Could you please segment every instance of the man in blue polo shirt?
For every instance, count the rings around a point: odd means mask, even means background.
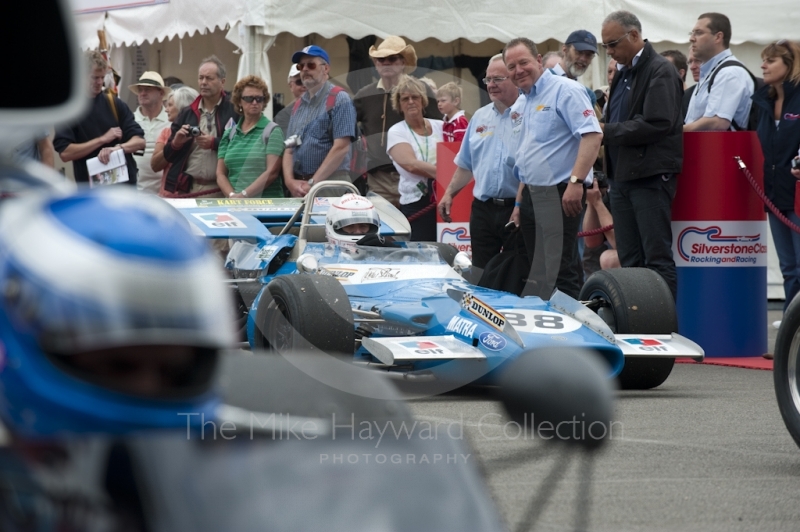
[[[475,267],[483,269],[489,260],[500,252],[504,239],[505,226],[510,220],[519,183],[513,174],[512,168],[505,163],[508,157],[514,154],[516,134],[511,129],[510,108],[518,98],[518,90],[512,81],[500,53],[490,59],[484,80],[492,103],[477,110],[470,122],[459,152],[455,160],[457,167],[452,179],[438,205],[440,216],[446,221],[450,222],[450,211],[454,197],[474,176],[475,182],[470,219],[470,230],[472,250],[472,262]]]
[[[719,13],[703,13],[698,19],[690,34],[691,51],[696,59],[703,62],[700,68],[700,80],[691,97],[685,118],[683,132],[702,131],[722,131],[747,129],[755,83],[748,70],[743,66],[730,64],[739,62],[729,49],[730,40],[732,35],[731,24],[727,16]]]
[[[535,44],[525,37],[510,40],[503,52],[504,60],[514,83],[521,90],[521,96],[511,109],[512,127],[521,133],[514,160],[514,172],[521,184],[516,199],[521,202],[523,186],[528,188],[536,226],[535,235],[525,234],[529,257],[533,256],[531,273],[524,294],[536,295],[548,300],[555,288],[573,297],[578,297],[581,286],[575,265],[576,239],[584,198],[584,182],[588,185],[592,182],[592,168],[602,140],[601,130],[585,90],[580,84],[544,69]],[[515,207],[513,217],[519,220],[519,207]]]
[[[293,108],[288,128],[287,137],[298,135],[302,142],[300,146],[286,150],[283,159],[283,172],[285,185],[293,197],[304,197],[313,183],[329,179],[350,181],[350,148],[355,130],[356,114],[351,98],[345,91],[337,88],[329,81],[330,60],[326,51],[312,44],[293,54],[291,62],[296,64],[307,92],[303,94]],[[328,97],[332,90],[335,94],[332,105],[328,106]]]

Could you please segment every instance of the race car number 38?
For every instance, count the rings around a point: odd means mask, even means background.
[[[505,317],[508,323],[512,326],[519,332],[535,333],[542,334],[565,333],[575,331],[581,327],[581,323],[570,317],[557,313],[548,311],[521,309],[511,309],[505,310],[503,309],[499,310]]]

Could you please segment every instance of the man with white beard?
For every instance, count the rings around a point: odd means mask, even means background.
[[[597,41],[594,35],[586,30],[576,30],[570,34],[562,47],[562,58],[552,69],[556,74],[575,80],[586,72],[597,53]],[[596,104],[596,97],[593,91],[586,89],[593,106]]]

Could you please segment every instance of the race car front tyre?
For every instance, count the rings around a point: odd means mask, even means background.
[[[255,340],[256,347],[264,347],[278,352],[297,350],[316,351],[343,358],[352,358],[355,344],[355,336],[353,316],[348,297],[342,285],[333,277],[314,275],[287,275],[274,278],[267,286],[268,293],[263,294],[259,302],[256,322],[261,334],[257,332]]]
[[[800,298],[795,297],[784,314],[776,339],[773,366],[773,374],[776,396],[780,412],[786,427],[794,440],[800,446],[800,305]]]
[[[678,326],[674,300],[668,287],[662,277],[652,270],[644,268],[618,268],[598,271],[587,279],[580,293],[580,301],[602,300],[597,312],[616,334],[669,334],[677,331]],[[621,389],[650,389],[661,385],[669,376],[674,365],[674,358],[626,358],[623,369],[618,378]]]

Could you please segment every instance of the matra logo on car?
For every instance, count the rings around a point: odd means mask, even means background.
[[[498,330],[502,330],[506,322],[504,316],[474,296],[469,294],[465,294],[462,299],[462,306],[467,310]]]
[[[454,316],[447,325],[446,330],[453,332],[466,337],[472,337],[474,334],[478,324],[460,317]]]

